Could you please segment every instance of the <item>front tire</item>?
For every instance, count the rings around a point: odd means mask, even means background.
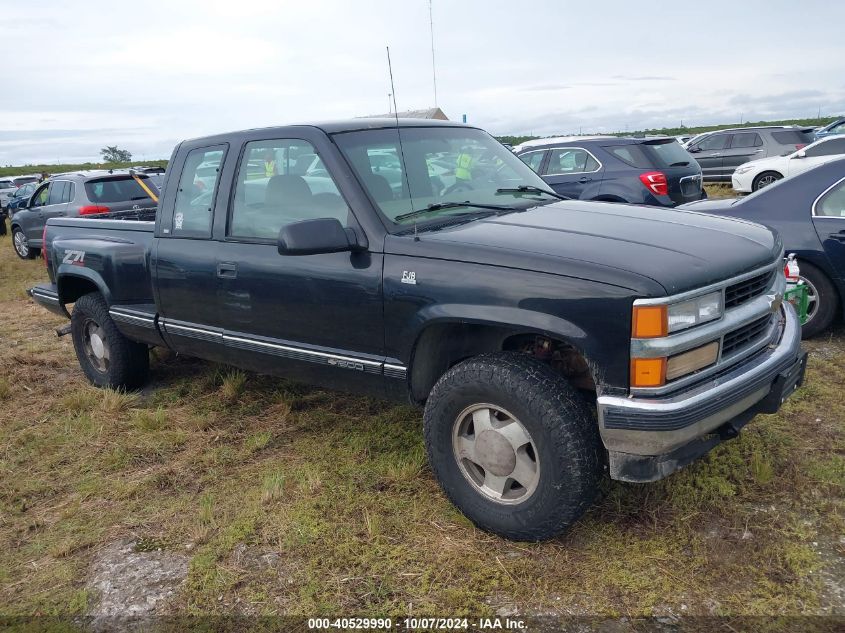
[[[29,246],[27,238],[20,227],[14,227],[12,231],[12,240],[14,249],[17,255],[22,259],[34,259],[36,255],[37,251]]]
[[[149,354],[147,346],[130,340],[122,335],[109,315],[107,304],[100,293],[90,293],[79,298],[74,305],[71,321],[71,331],[77,358],[87,378],[97,387],[132,389],[142,386],[146,381],[149,370]]]
[[[825,273],[815,266],[801,260],[799,264],[799,277],[808,287],[809,296],[808,319],[802,326],[802,338],[806,339],[814,337],[828,328],[832,323],[837,313],[839,302],[839,295],[832,283]]]
[[[426,443],[431,467],[448,498],[479,528],[514,540],[537,541],[552,538],[565,530],[582,516],[596,496],[604,462],[596,421],[589,407],[570,384],[548,366],[519,353],[495,353],[482,355],[463,362],[450,369],[435,385],[427,401],[424,417]]]
[[[752,191],[756,191],[772,184],[783,178],[783,175],[778,172],[772,171],[765,171],[755,177],[752,183]]]

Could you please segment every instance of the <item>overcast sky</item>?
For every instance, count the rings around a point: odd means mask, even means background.
[[[107,143],[129,149],[138,160],[168,157],[177,140],[228,130],[386,113],[390,89],[384,46],[390,45],[399,110],[433,106],[428,0],[280,0],[133,2],[78,0],[0,0],[0,56],[6,73],[0,93],[0,164],[92,160]],[[691,2],[433,0],[438,104],[453,120],[462,116],[495,134],[538,134],[611,131],[649,127],[713,124],[776,118],[845,114],[845,3],[784,0]]]

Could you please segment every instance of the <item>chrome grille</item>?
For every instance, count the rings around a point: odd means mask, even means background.
[[[725,309],[729,309],[741,305],[754,298],[762,294],[770,287],[771,283],[772,277],[777,271],[767,271],[761,274],[731,285],[726,288],[725,293]]]
[[[727,357],[755,342],[765,334],[771,321],[771,315],[767,315],[732,331],[724,336],[722,348],[722,358]]]

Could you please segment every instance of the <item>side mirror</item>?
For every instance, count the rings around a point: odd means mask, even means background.
[[[344,228],[337,218],[318,218],[320,219],[305,220],[286,225],[280,231],[278,242],[278,251],[280,255],[304,255],[350,251],[358,251],[366,249],[367,245],[360,242],[354,230],[350,228]]]
[[[695,146],[687,148],[687,151],[690,153],[698,153],[702,150],[699,147]]]
[[[798,158],[805,158],[806,156],[806,152],[803,150],[802,150],[798,152],[795,157]]]

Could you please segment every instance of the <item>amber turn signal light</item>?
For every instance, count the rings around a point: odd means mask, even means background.
[[[635,358],[631,360],[631,387],[658,387],[664,385],[666,378],[666,357],[658,358]]]
[[[654,306],[634,306],[632,320],[632,336],[635,338],[650,338],[666,336],[668,333],[668,327],[667,306],[663,305],[656,305]]]

